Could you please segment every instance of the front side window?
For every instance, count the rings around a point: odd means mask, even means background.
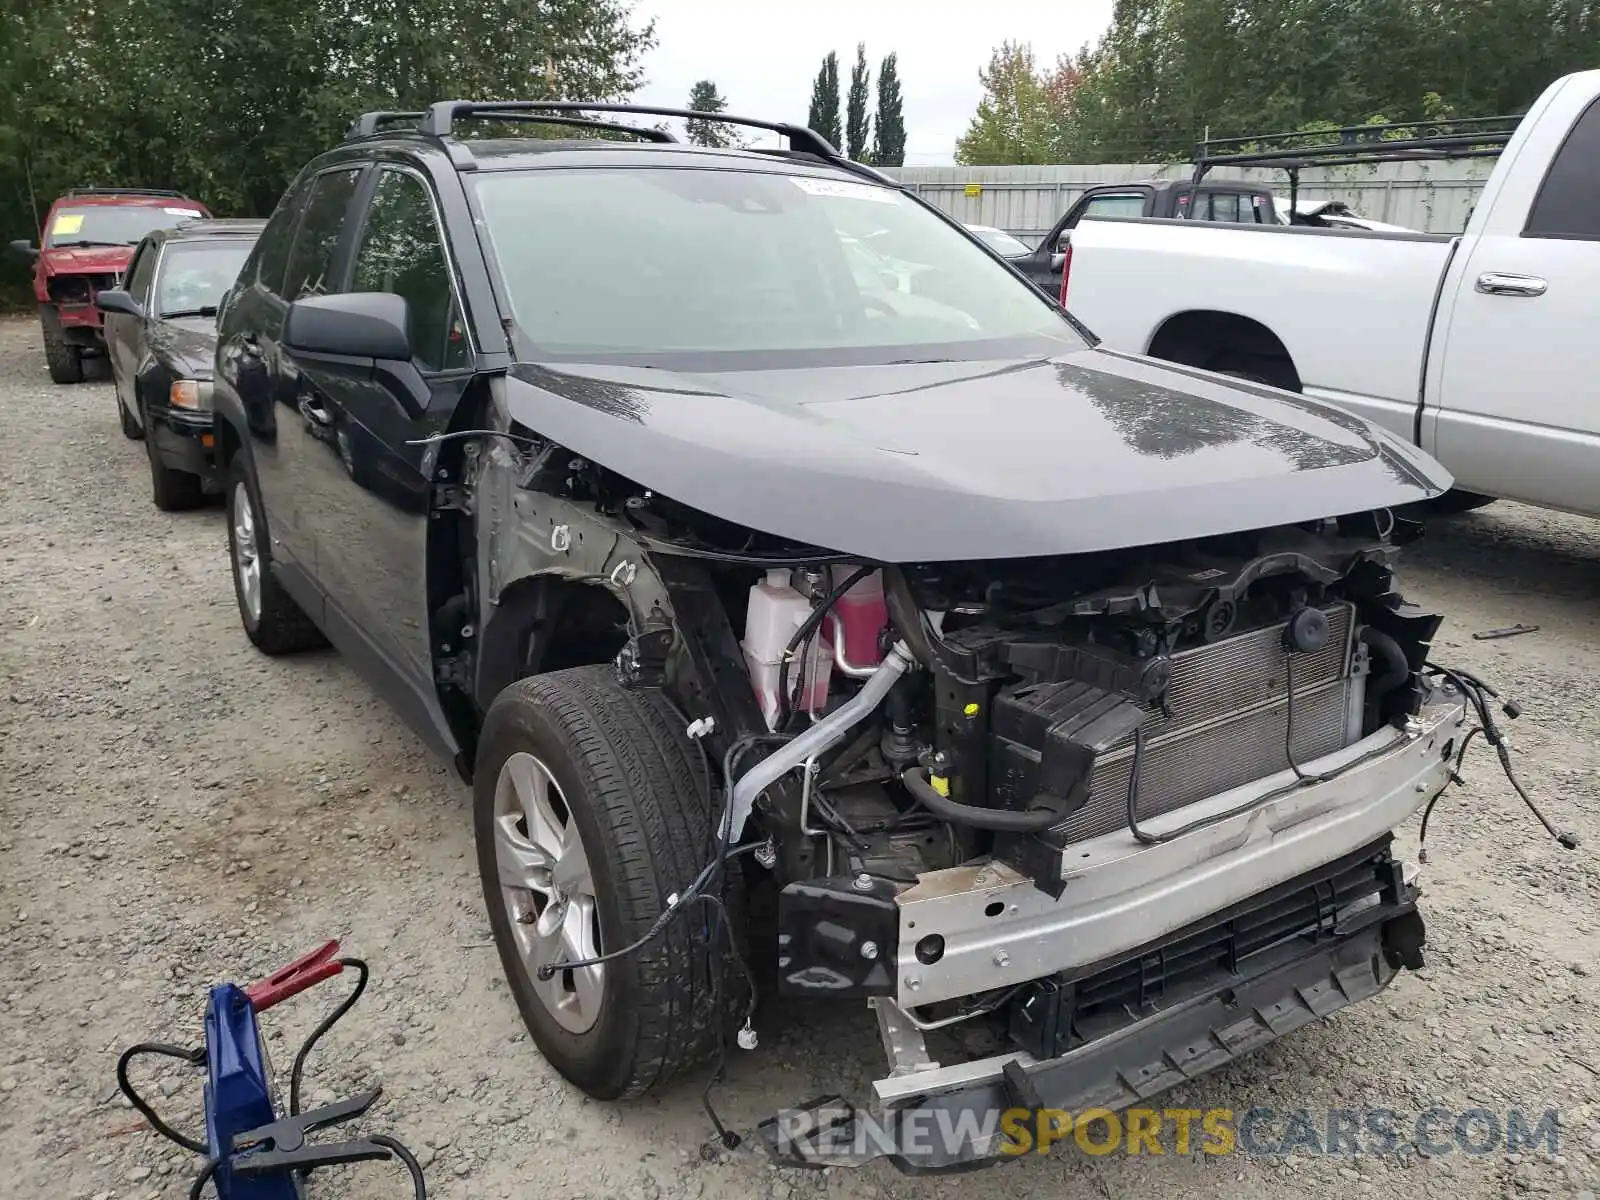
[[[356,255],[351,291],[395,292],[407,301],[410,338],[415,358],[424,366],[442,370],[466,365],[467,345],[457,312],[448,264],[429,193],[421,180],[407,173],[385,169],[378,180]]]
[[[483,173],[471,179],[518,330],[544,356],[659,362],[674,354],[750,354],[727,365],[774,365],[820,352],[849,351],[850,362],[1064,353],[1087,343],[1051,304],[959,232],[897,189],[846,180],[771,172],[658,168],[594,169]]]
[[[46,246],[51,248],[64,247],[123,246],[136,244],[147,234],[157,229],[172,228],[205,215],[198,209],[175,200],[165,204],[91,204],[59,206],[53,211],[46,234]]]
[[[290,302],[309,296],[321,295],[333,290],[335,285],[331,277],[335,254],[349,203],[354,193],[359,174],[358,169],[352,168],[326,172],[316,178],[307,200],[289,258],[282,295]]]
[[[165,318],[215,316],[223,297],[234,284],[250,250],[251,242],[246,238],[234,237],[212,241],[173,242],[168,245],[156,286],[155,315]]]

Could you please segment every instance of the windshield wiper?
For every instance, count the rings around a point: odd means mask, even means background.
[[[88,248],[111,247],[122,247],[130,243],[105,241],[86,239],[79,239],[71,241],[58,241],[53,243],[51,248]]]
[[[191,309],[167,311],[163,311],[159,314],[161,319],[192,317],[215,317],[219,310],[218,306],[212,305]]]

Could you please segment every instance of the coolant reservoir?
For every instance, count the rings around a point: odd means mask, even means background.
[[[743,649],[751,681],[769,729],[775,727],[779,708],[781,663],[788,644],[798,627],[806,621],[812,610],[810,602],[792,586],[790,572],[776,568],[750,590]],[[798,710],[817,711],[826,705],[832,665],[830,648],[820,630],[812,639],[810,653],[799,652],[788,673],[791,691],[804,679],[799,692]]]
[[[876,570],[858,581],[835,603],[832,614],[836,620],[829,622],[830,631],[842,631],[846,662],[854,666],[877,665],[881,660],[880,636],[888,621],[881,570]],[[832,566],[832,585],[837,587],[858,570],[859,566],[850,564]]]

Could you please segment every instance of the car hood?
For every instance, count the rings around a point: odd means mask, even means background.
[[[1062,357],[705,373],[577,364],[518,364],[506,382],[509,414],[533,431],[682,504],[772,535],[880,561],[970,560],[1088,552],[1228,533],[1410,503],[1442,493],[1452,480],[1438,463],[1360,418],[1295,394],[1096,348]]]
[[[210,318],[182,318],[152,322],[148,328],[147,345],[149,352],[170,367],[182,378],[211,379],[217,338],[215,320]]]
[[[89,273],[104,273],[124,270],[131,260],[134,247],[130,246],[76,247],[47,248],[43,251],[41,256],[47,271],[56,274]]]

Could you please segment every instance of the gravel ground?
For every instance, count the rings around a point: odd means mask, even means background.
[[[0,981],[0,1154],[15,1196],[97,1199],[185,1196],[194,1160],[148,1134],[114,1089],[115,1054],[138,1038],[198,1043],[205,990],[214,981],[252,979],[332,935],[374,965],[369,995],[310,1062],[310,1099],[327,1100],[381,1079],[386,1097],[370,1118],[420,1151],[436,1197],[916,1197],[1327,1196],[1390,1192],[1457,1199],[1538,1193],[1591,1197],[1600,1179],[1600,1021],[1593,987],[1600,967],[1595,797],[1600,790],[1600,546],[1593,523],[1505,504],[1438,523],[1408,557],[1409,591],[1448,612],[1445,656],[1502,681],[1527,707],[1514,732],[1518,768],[1555,820],[1590,839],[1574,854],[1552,845],[1511,796],[1487,752],[1474,750],[1465,787],[1439,809],[1425,876],[1430,965],[1377,998],[1164,1099],[1169,1106],[1461,1108],[1560,1110],[1560,1153],[1423,1156],[1408,1144],[1386,1157],[1093,1157],[1068,1149],[971,1178],[910,1179],[881,1166],[819,1174],[776,1170],[749,1147],[707,1162],[698,1082],[626,1107],[593,1104],[559,1080],[529,1044],[499,973],[472,864],[467,794],[333,653],[269,662],[239,632],[218,511],[168,517],[151,507],[144,450],[119,436],[109,383],[51,386],[33,321],[0,320]],[[717,1104],[743,1130],[782,1103],[834,1090],[859,1096],[882,1062],[866,1014],[849,1008],[767,1011],[760,1052],[738,1056]],[[391,1167],[371,1166],[315,1180],[312,1195],[361,1199],[409,1194]],[[269,1014],[270,1044],[280,1068],[340,985]],[[193,1124],[200,1088],[192,1075],[151,1071],[151,1085],[175,1118]],[[1471,630],[1534,622],[1542,631],[1502,642],[1473,642]]]

